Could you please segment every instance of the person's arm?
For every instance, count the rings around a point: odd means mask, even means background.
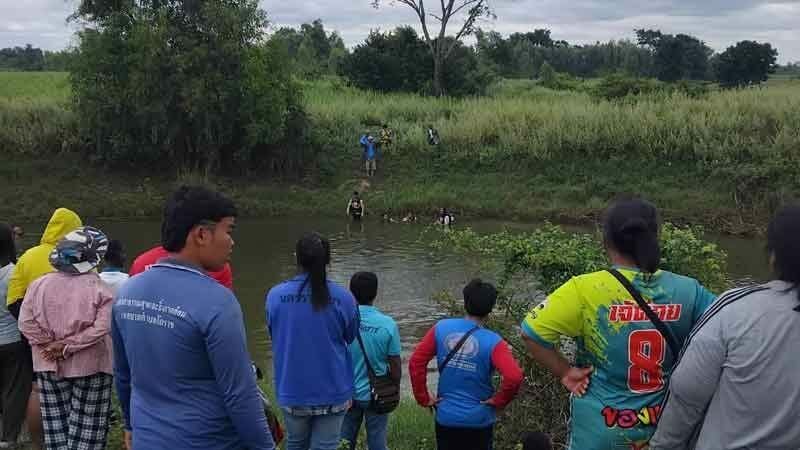
[[[651,450],[681,450],[690,448],[692,439],[698,427],[702,425],[707,407],[717,390],[728,349],[722,333],[723,327],[721,314],[718,314],[698,330],[684,351],[682,358],[670,377],[668,397],[660,416],[656,432],[650,443]]]
[[[25,297],[27,301],[23,301],[21,305],[18,321],[19,330],[27,339],[32,346],[43,346],[55,342],[55,336],[53,332],[47,329],[42,325],[44,321],[41,314],[40,306],[35,297],[38,290],[36,284],[29,289]]]
[[[357,335],[360,331],[360,324],[358,306],[357,302],[350,292],[345,291],[345,295],[342,301],[346,302],[343,312],[345,313],[344,339],[348,345],[355,341]]]
[[[409,373],[412,387],[412,391],[418,404],[425,407],[430,407],[435,405],[437,399],[432,399],[428,390],[427,381],[427,368],[429,363],[436,355],[436,346],[435,327],[432,327],[418,345],[412,354],[409,361]]]
[[[391,335],[387,352],[391,378],[399,385],[402,379],[402,367],[401,354],[402,350],[399,329],[395,322],[390,330],[390,335]]]
[[[250,450],[275,450],[275,444],[271,436],[259,395],[248,352],[241,310],[236,299],[231,295],[227,303],[209,322],[205,331],[206,347],[213,372],[231,422],[234,426],[244,447]]]
[[[114,374],[114,379],[117,396],[119,400],[124,422],[123,424],[128,433],[132,430],[131,426],[130,415],[131,379],[130,369],[127,356],[124,340],[120,332],[119,325],[115,316],[111,321],[111,334],[113,346]]]
[[[27,288],[25,269],[26,271],[25,257],[24,254],[13,269],[7,285],[7,289],[6,298],[0,300],[6,302],[8,309],[11,314],[15,319],[19,320],[21,305],[24,300]]]
[[[495,346],[491,356],[493,366],[497,369],[501,376],[501,384],[499,389],[495,395],[490,399],[486,403],[491,405],[498,409],[503,409],[515,398],[522,384],[524,377],[522,370],[517,363],[509,346],[505,341],[502,341]]]
[[[113,298],[111,292],[103,285],[93,305],[95,309],[95,315],[94,320],[91,325],[80,331],[64,338],[61,342],[65,345],[63,351],[65,357],[92,346],[103,340],[110,331],[111,314],[113,302]]]
[[[362,216],[366,216],[365,202],[362,200],[361,199]]]
[[[569,391],[580,396],[584,394],[588,388],[592,368],[579,368],[571,367],[568,361],[557,351],[556,346],[562,336],[576,337],[581,334],[583,325],[581,309],[582,298],[577,287],[575,279],[571,279],[554,292],[542,303],[529,312],[521,326],[525,343],[531,357],[544,366],[556,376]]]

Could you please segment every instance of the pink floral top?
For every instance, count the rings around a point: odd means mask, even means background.
[[[52,372],[61,377],[82,377],[100,373],[113,374],[112,359],[112,342],[109,334],[113,296],[110,290],[96,273],[73,275],[55,272],[43,276],[32,283],[27,290],[20,312],[19,329],[27,338],[33,348],[33,363],[35,372]],[[41,350],[49,345],[58,342],[64,342],[64,359],[52,362],[45,359]]]

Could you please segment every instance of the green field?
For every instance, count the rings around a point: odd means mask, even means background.
[[[800,155],[800,82],[782,79],[757,90],[715,91],[697,99],[679,95],[655,95],[612,102],[598,100],[584,92],[554,91],[525,80],[506,80],[492,87],[488,97],[462,99],[421,97],[409,94],[379,94],[352,89],[336,78],[302,84],[319,161],[303,182],[255,176],[213,179],[237,200],[247,215],[261,216],[279,213],[340,214],[340,205],[354,187],[365,191],[372,210],[399,215],[411,209],[423,215],[443,205],[465,215],[522,219],[548,219],[565,222],[586,222],[595,219],[610,199],[619,194],[642,193],[658,204],[670,220],[703,224],[713,229],[735,233],[758,231],[773,206],[800,193]],[[161,198],[178,182],[197,178],[191,174],[137,169],[111,173],[88,164],[75,164],[89,152],[75,133],[75,119],[67,107],[69,92],[66,73],[0,73],[0,149],[6,162],[0,169],[9,199],[0,206],[0,214],[17,220],[38,219],[60,203],[75,205],[87,216],[124,217],[158,216]],[[375,132],[387,121],[396,133],[395,145],[384,152],[376,180],[362,181],[358,136],[366,130]],[[60,187],[75,177],[94,180],[91,186],[65,193]],[[427,146],[424,131],[430,123],[441,132],[442,146]],[[119,199],[114,202],[91,202],[99,195]]]

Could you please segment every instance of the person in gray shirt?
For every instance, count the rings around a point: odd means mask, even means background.
[[[696,449],[701,450],[736,450],[740,449],[775,450],[800,449],[800,428],[798,424],[800,399],[800,358],[797,353],[800,335],[800,205],[791,205],[780,210],[769,226],[768,243],[771,264],[776,276],[775,280],[763,285],[732,290],[719,297],[697,324],[672,375],[656,433],[650,443],[650,450]]]

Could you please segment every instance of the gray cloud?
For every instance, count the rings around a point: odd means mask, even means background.
[[[492,4],[498,19],[481,24],[483,28],[496,30],[505,34],[537,28],[550,28],[557,39],[581,43],[633,37],[633,28],[657,28],[670,33],[685,33],[697,36],[719,51],[739,40],[750,39],[772,42],[780,51],[780,61],[800,61],[800,0],[571,0],[494,0]],[[373,29],[390,29],[402,24],[416,24],[414,14],[405,6],[388,4],[377,10],[370,6],[370,0],[260,0],[274,26],[295,26],[321,17],[327,27],[338,31],[350,46],[358,44]],[[70,45],[76,27],[66,23],[66,18],[73,10],[75,0],[0,0],[0,47],[29,43],[49,49],[58,49]]]

